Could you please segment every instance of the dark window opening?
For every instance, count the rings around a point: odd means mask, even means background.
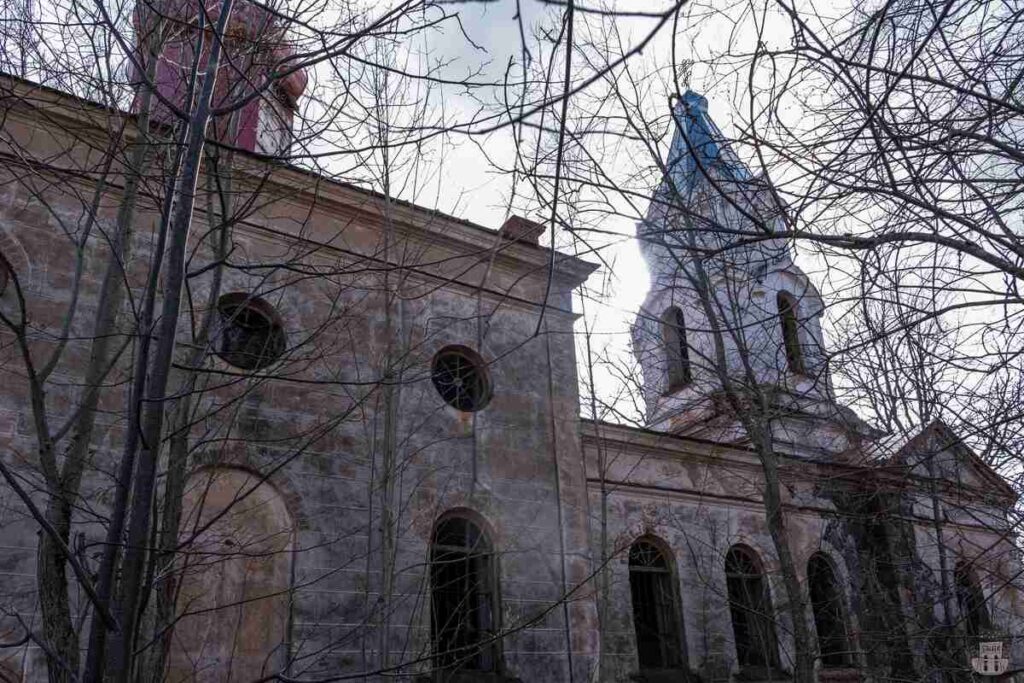
[[[834,571],[828,559],[820,554],[814,554],[808,562],[808,577],[810,597],[822,666],[828,668],[842,668],[850,665],[849,649],[842,596]]]
[[[271,305],[260,298],[241,293],[223,295],[218,302],[220,325],[216,340],[216,353],[228,363],[243,370],[255,370],[265,368],[279,359],[284,352],[286,345],[286,337],[278,315]]]
[[[866,609],[861,612],[861,631],[862,645],[870,662],[889,668],[891,679],[918,680],[921,676],[915,669],[915,662],[907,635],[910,626],[906,623],[900,589],[906,585],[902,567],[909,566],[908,544],[899,529],[888,523],[877,521],[892,515],[892,509],[886,501],[877,499],[866,502],[862,510],[870,517],[865,530],[866,571],[862,572],[861,597]]]
[[[742,547],[734,546],[726,556],[726,567],[727,589],[734,632],[738,663],[744,668],[778,668],[778,652],[773,616],[767,584],[757,559],[752,552]]]
[[[484,409],[490,398],[490,386],[484,362],[476,353],[465,347],[449,346],[438,352],[433,362],[432,373],[432,381],[439,394],[449,405],[463,412],[472,412]]]
[[[671,307],[665,311],[661,318],[663,347],[666,355],[667,378],[669,391],[679,388],[691,382],[692,378],[685,322],[682,311],[676,307]]]
[[[485,534],[474,523],[462,518],[452,517],[441,521],[435,532],[431,552],[431,622],[435,664],[439,669],[490,672],[497,672],[496,616],[495,569],[491,547]]]
[[[961,618],[961,623],[964,631],[968,637],[973,639],[982,637],[984,631],[990,628],[990,621],[985,599],[980,587],[968,566],[959,562],[955,569],[956,596]]]
[[[677,594],[674,574],[664,554],[651,542],[640,540],[633,544],[629,552],[629,577],[639,662],[641,669],[659,669],[680,668],[683,663],[681,634]]]
[[[802,347],[800,340],[797,302],[791,295],[785,292],[780,292],[777,297],[778,312],[782,331],[788,369],[795,374],[805,374],[805,367]]]

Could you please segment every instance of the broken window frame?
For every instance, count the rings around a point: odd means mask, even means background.
[[[260,297],[248,293],[236,292],[220,296],[217,305],[218,317],[217,330],[213,340],[215,352],[227,364],[246,371],[257,371],[269,367],[278,361],[284,353],[287,346],[287,339],[281,318],[274,307]]]

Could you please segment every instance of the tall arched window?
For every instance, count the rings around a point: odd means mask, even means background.
[[[682,311],[674,306],[667,309],[661,317],[662,340],[666,357],[667,378],[669,391],[679,388],[689,383],[692,379],[687,340],[685,322]]]
[[[485,533],[474,523],[462,517],[453,516],[442,519],[435,530],[431,550],[431,588],[432,606],[431,619],[435,664],[439,669],[490,672],[498,670],[497,644],[494,639],[497,629],[496,569],[491,545]]]
[[[759,560],[751,550],[742,546],[733,546],[725,557],[727,587],[738,661],[741,667],[773,668],[778,666],[778,652],[773,615],[768,588]]]
[[[786,292],[779,292],[777,299],[778,312],[787,362],[788,369],[792,372],[798,374],[805,374],[805,367],[802,347],[800,340],[797,302],[792,295]]]
[[[978,583],[968,565],[962,562],[958,562],[955,569],[956,596],[964,632],[971,638],[979,638],[990,625],[989,615],[984,596]]]
[[[816,553],[809,560],[807,570],[810,596],[822,666],[829,668],[839,668],[849,666],[850,662],[849,654],[850,650],[847,634],[842,594],[831,563],[822,553]]]
[[[649,540],[642,539],[635,542],[629,550],[629,576],[640,669],[669,669],[681,667],[683,663],[679,608],[675,576],[668,558],[657,545]]]

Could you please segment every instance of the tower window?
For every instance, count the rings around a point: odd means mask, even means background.
[[[272,306],[261,298],[244,293],[231,293],[221,297],[218,303],[218,310],[220,318],[219,329],[216,339],[216,353],[228,363],[243,370],[258,370],[271,365],[281,357],[286,347],[286,338],[280,318]]]
[[[758,560],[752,551],[742,546],[733,546],[725,557],[727,588],[738,661],[741,667],[766,669],[778,667],[778,649],[768,588]]]
[[[663,345],[666,357],[668,388],[669,392],[691,383],[692,377],[689,357],[685,321],[682,311],[674,306],[667,309],[662,316],[661,320]]]
[[[990,627],[990,622],[984,596],[969,567],[963,563],[958,563],[955,569],[956,596],[964,632],[972,639],[981,637],[984,630]]]
[[[629,549],[629,578],[640,669],[662,669],[677,668],[682,665],[681,634],[678,603],[674,574],[664,554],[653,542],[638,539]]]
[[[431,622],[435,664],[439,669],[486,672],[496,671],[498,661],[496,640],[496,575],[491,546],[484,532],[469,520],[459,517],[448,517],[438,524],[432,542],[430,562],[431,594]]]
[[[788,369],[795,374],[805,374],[805,367],[802,347],[800,342],[799,325],[797,312],[798,306],[796,301],[790,293],[780,292],[777,297],[778,312],[786,355]]]
[[[849,650],[841,591],[831,564],[824,555],[817,553],[810,558],[807,569],[811,602],[822,665],[827,668],[839,668],[850,665]]]
[[[432,369],[432,381],[437,391],[448,404],[460,411],[471,412],[480,410],[486,406],[491,396],[490,384],[484,362],[477,353],[468,348],[460,346],[449,346],[440,350],[434,358]]]

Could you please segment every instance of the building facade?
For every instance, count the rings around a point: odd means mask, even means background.
[[[740,250],[719,226],[782,219],[708,118],[706,102],[691,93],[682,100],[665,180],[640,231],[654,283],[634,328],[634,346],[643,370],[648,428],[580,420],[572,296],[595,266],[538,245],[541,225],[514,217],[496,231],[268,160],[305,82],[293,78],[265,115],[253,107],[213,131],[190,237],[186,283],[161,457],[149,601],[138,644],[140,676],[176,681],[320,680],[345,675],[367,680],[508,681],[779,680],[791,675],[795,648],[776,547],[766,522],[764,444],[770,440],[814,648],[818,680],[929,679],[965,670],[965,643],[1019,633],[1018,553],[1007,515],[1016,495],[943,425],[933,423],[907,444],[880,452],[880,435],[835,401],[824,357],[820,297],[783,242],[768,238]],[[0,438],[6,468],[44,510],[54,495],[42,442],[54,442],[58,474],[65,472],[93,382],[88,371],[106,304],[111,245],[135,191],[132,232],[114,264],[125,291],[104,372],[80,486],[69,495],[72,547],[80,564],[97,572],[117,485],[117,465],[133,424],[126,406],[146,284],[156,250],[173,145],[154,140],[142,174],[130,150],[143,142],[139,118],[8,77],[0,84],[5,162],[0,170],[0,243],[6,283],[0,298]],[[54,628],[41,618],[39,522],[5,478],[0,536],[4,625],[13,639],[27,630],[44,636],[3,653],[6,676],[42,681],[53,661],[42,644]],[[81,590],[72,590],[70,621],[86,647],[91,612]],[[180,90],[180,75],[161,61],[155,81],[170,101]],[[189,60],[173,40],[167,64]],[[752,446],[751,423],[768,429]],[[169,113],[156,111],[156,124],[173,126]],[[1013,666],[1024,663],[1014,639]]]

